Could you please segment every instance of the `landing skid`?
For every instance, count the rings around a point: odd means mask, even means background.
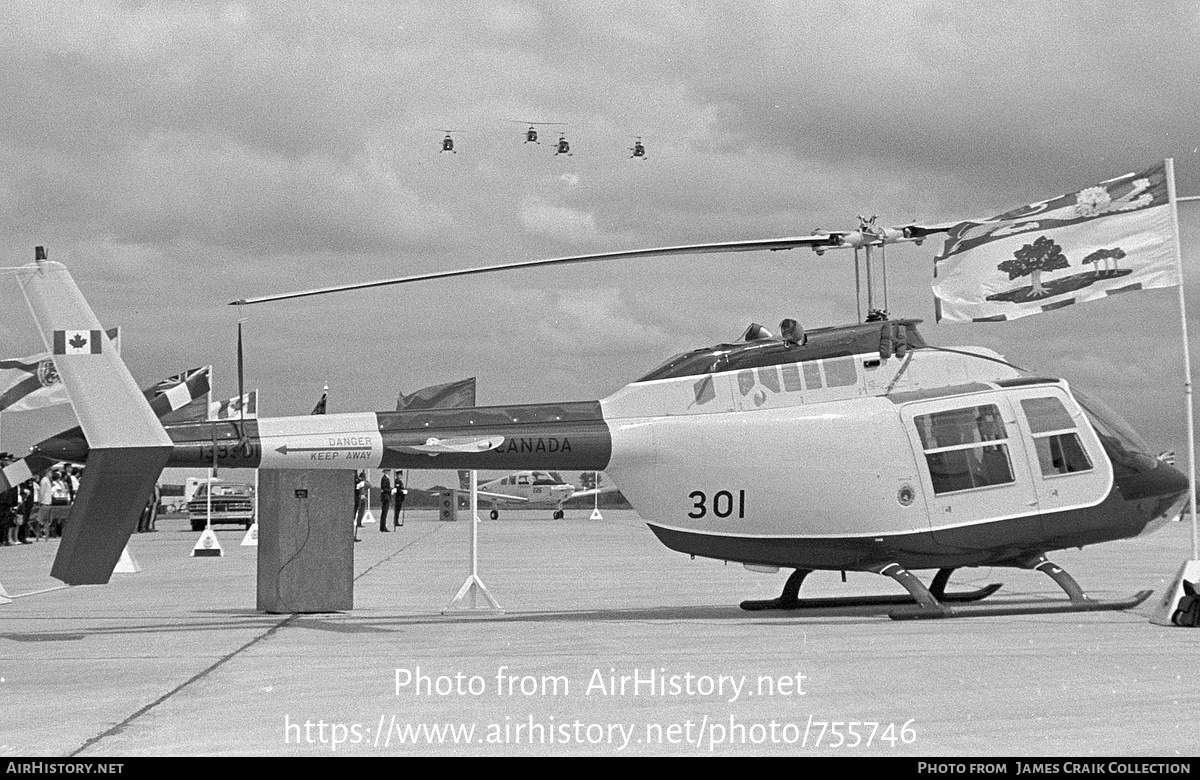
[[[889,613],[889,617],[896,620],[930,619],[960,617],[1048,614],[1074,612],[1115,611],[1132,609],[1144,602],[1154,591],[1143,590],[1127,598],[1118,600],[1099,601],[1090,599],[1085,601],[1051,602],[1040,604],[985,604],[957,606],[942,605],[940,609],[929,609],[915,605],[898,609]]]
[[[918,603],[912,595],[883,595],[835,597],[802,599],[798,598],[798,592],[803,581],[811,570],[797,569],[789,578],[779,598],[764,600],[748,600],[741,602],[740,607],[747,611],[807,609],[833,607],[905,605]],[[945,593],[945,587],[954,568],[940,569],[931,583],[929,590],[937,601],[958,603],[979,601],[993,594],[1002,587],[1002,583],[993,583],[975,590],[952,593]]]
[[[779,597],[775,599],[742,601],[741,608],[747,610],[789,610],[834,607],[900,605],[888,613],[893,620],[927,619],[961,617],[1019,615],[1128,610],[1140,605],[1153,593],[1145,589],[1125,599],[1109,600],[1096,600],[1087,595],[1069,573],[1040,554],[1032,554],[1009,562],[1012,566],[1040,571],[1050,577],[1068,596],[1068,601],[1032,603],[986,604],[970,603],[981,601],[996,592],[1002,585],[995,583],[973,591],[946,593],[945,589],[953,568],[941,568],[927,587],[912,573],[895,562],[872,567],[871,571],[893,578],[908,591],[908,595],[858,596],[809,599],[798,599],[800,587],[811,570],[797,569],[788,579]]]

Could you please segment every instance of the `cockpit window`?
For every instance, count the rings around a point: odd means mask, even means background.
[[[1042,474],[1046,477],[1091,470],[1093,466],[1079,438],[1074,421],[1059,399],[1052,397],[1022,399],[1021,404],[1031,431]]]
[[[1151,447],[1132,427],[1113,411],[1099,400],[1073,387],[1071,391],[1083,410],[1114,462],[1142,471],[1151,470],[1157,466],[1157,461],[1150,455]]]

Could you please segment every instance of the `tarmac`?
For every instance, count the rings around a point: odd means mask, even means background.
[[[15,600],[0,607],[0,755],[30,757],[529,755],[789,755],[977,757],[1175,757],[1200,755],[1200,688],[1196,679],[1198,633],[1148,622],[1153,605],[1191,553],[1191,527],[1177,523],[1151,536],[1050,555],[1096,597],[1117,598],[1151,587],[1157,595],[1131,611],[896,622],[878,607],[764,613],[739,610],[741,599],[775,597],[788,572],[769,575],[675,553],[660,545],[634,512],[571,510],[558,522],[535,512],[514,512],[480,523],[480,577],[503,611],[444,611],[469,575],[469,521],[441,522],[433,512],[406,512],[406,525],[387,535],[368,525],[355,549],[354,610],[337,614],[275,615],[256,612],[256,552],[237,527],[218,528],[222,557],[191,557],[197,538],[183,519],[160,519],[157,533],[135,535],[128,546],[141,571],[114,575],[109,585],[65,588],[48,576],[57,541],[0,549],[0,583]],[[990,602],[1065,599],[1049,577],[1032,571],[976,569],[956,572],[950,590],[1004,582]],[[804,596],[901,592],[892,580],[868,574],[817,573],[804,585]]]

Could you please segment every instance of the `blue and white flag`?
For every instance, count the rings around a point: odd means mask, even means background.
[[[1010,211],[987,220],[961,222],[949,230],[942,254],[935,259],[934,293],[938,319],[957,321],[1004,321],[1135,290],[1174,286],[1180,284],[1180,268],[1165,163],[1161,163],[1143,172],[1127,174],[1078,191]]]

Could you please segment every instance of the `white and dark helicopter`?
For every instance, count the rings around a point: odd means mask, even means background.
[[[59,368],[86,435],[54,438],[37,445],[36,452],[61,460],[86,461],[96,499],[114,507],[136,477],[151,484],[164,465],[262,468],[552,470],[606,471],[663,545],[686,554],[736,562],[756,570],[794,570],[777,600],[742,603],[748,609],[885,603],[896,618],[1086,611],[1130,608],[1150,596],[1147,590],[1121,600],[1094,600],[1046,553],[1137,536],[1179,517],[1187,498],[1188,478],[1159,459],[1131,427],[1098,401],[1059,378],[1024,371],[985,347],[936,348],[921,337],[918,320],[890,317],[872,301],[871,250],[947,231],[948,225],[878,228],[862,219],[857,231],[608,252],[463,269],[242,299],[240,305],[499,271],[627,258],[806,248],[818,253],[853,248],[857,281],[860,249],[866,252],[868,318],[846,326],[811,329],[801,341],[777,339],[753,326],[741,339],[682,352],[601,400],[161,425],[137,393],[118,357],[61,360]],[[106,582],[136,521],[137,506],[125,524],[82,516],[61,548],[52,575],[73,584]],[[63,266],[46,262],[21,269],[26,296],[48,342],[57,329],[100,327]],[[980,566],[1035,569],[1049,575],[1068,596],[1064,602],[981,604],[999,585],[958,593],[945,590],[954,569]],[[800,584],[814,571],[873,572],[897,581],[908,594],[836,599],[800,599]],[[81,555],[86,546],[104,547],[104,555]],[[936,571],[928,585],[913,570]]]
[[[476,493],[487,504],[491,506],[489,517],[493,520],[500,518],[499,510],[503,505],[532,509],[552,509],[552,518],[556,520],[563,519],[565,515],[564,504],[571,499],[597,495],[601,493],[616,490],[615,486],[578,490],[574,484],[566,481],[558,471],[535,470],[523,470],[492,479],[478,485]],[[469,490],[469,485],[460,484],[461,490]]]
[[[540,145],[538,126],[563,126],[567,123],[557,122],[523,120],[508,120],[508,121],[526,125],[529,127],[525,130],[523,144],[533,143]]]

